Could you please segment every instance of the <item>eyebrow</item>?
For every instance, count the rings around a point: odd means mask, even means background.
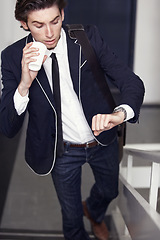
[[[43,24],[43,22],[41,22],[34,20],[36,21],[32,21],[32,23]],[[54,22],[56,19],[60,17],[60,15],[57,16],[52,20],[49,22]]]

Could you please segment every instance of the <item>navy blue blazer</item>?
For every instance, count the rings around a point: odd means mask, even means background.
[[[56,137],[56,111],[51,107],[36,80],[32,84],[29,91],[29,102],[25,112],[19,116],[16,111],[13,100],[14,93],[18,86],[21,78],[21,67],[22,51],[27,42],[32,41],[31,33],[30,35],[7,47],[2,53],[2,79],[4,88],[3,88],[0,106],[0,131],[8,137],[13,137],[20,129],[23,123],[26,111],[29,112],[28,128],[27,129],[25,155],[26,160],[30,167],[38,174],[47,174],[52,170],[55,161]],[[119,89],[121,93],[121,102],[118,104],[127,104],[133,109],[135,114],[134,118],[129,121],[133,123],[136,122],[139,116],[140,108],[143,101],[144,91],[144,86],[140,78],[133,73],[128,67],[121,63],[119,59],[112,53],[106,43],[104,42],[95,26],[86,26],[85,30],[97,55],[100,64],[104,72]],[[74,88],[81,103],[84,111],[85,116],[91,128],[92,117],[99,113],[111,113],[112,111],[106,100],[99,89],[88,64],[85,60],[84,56],[82,55],[81,63],[79,63],[79,56],[81,49],[79,44],[69,37],[65,27],[67,38],[68,54],[70,70]],[[47,94],[48,97],[54,108],[55,105],[54,99],[44,68],[42,67],[38,74],[37,78]],[[116,136],[116,127],[100,134],[97,139],[101,144],[106,145],[112,143]],[[79,78],[79,74],[81,74],[80,80]]]

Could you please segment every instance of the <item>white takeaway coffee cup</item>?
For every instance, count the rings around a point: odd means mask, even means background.
[[[37,56],[32,57],[38,60],[35,60],[37,61],[31,62],[29,64],[29,69],[33,71],[39,71],[41,68],[44,57],[45,54],[47,49],[46,47],[43,43],[39,42],[33,42],[33,45],[32,43],[31,48],[34,47],[34,48],[38,48],[39,49],[38,53],[39,51],[39,55]]]

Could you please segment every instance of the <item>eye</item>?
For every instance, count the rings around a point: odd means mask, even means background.
[[[42,28],[43,27],[43,23],[35,22],[34,24],[33,22],[33,26],[36,28]]]
[[[52,21],[52,24],[56,24],[54,25],[58,24],[60,17],[56,18],[56,19]]]
[[[58,21],[54,21],[53,24],[58,24]]]
[[[35,27],[39,29],[42,28],[43,25],[36,25]]]

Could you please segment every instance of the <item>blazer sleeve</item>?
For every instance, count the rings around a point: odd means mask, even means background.
[[[108,79],[119,89],[121,97],[120,101],[118,105],[122,104],[126,104],[130,106],[133,110],[135,115],[134,118],[131,119],[128,121],[133,123],[137,121],[139,117],[140,109],[143,102],[144,94],[144,85],[141,79],[127,66],[120,60],[118,58],[110,49],[109,47],[100,35],[98,30],[96,26],[88,26],[86,29],[87,34],[95,51],[99,61],[100,65]]]
[[[1,66],[2,72],[2,84],[3,88],[2,89],[2,93],[0,105],[0,131],[5,135],[8,137],[13,137],[17,134],[21,127],[23,123],[25,112],[19,116],[15,108],[14,103],[13,97],[16,90],[18,86],[20,80],[18,76],[19,76],[19,72],[18,74],[16,74],[17,68],[12,58],[13,54],[10,48],[6,48],[2,53],[1,56],[2,68]],[[20,73],[20,68],[19,71]]]

